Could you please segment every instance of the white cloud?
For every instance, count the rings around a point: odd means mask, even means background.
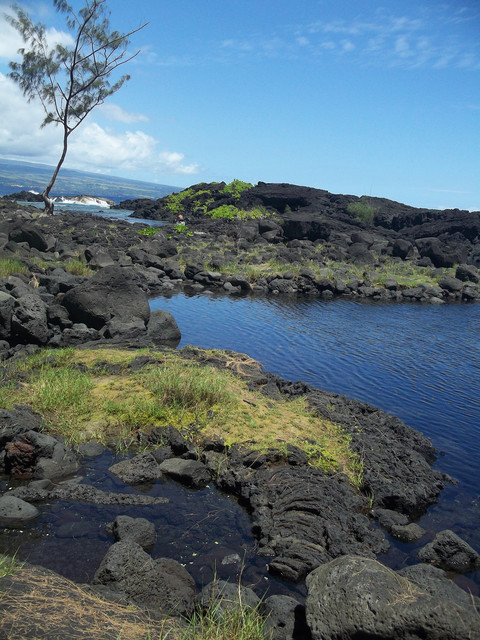
[[[106,118],[128,124],[139,122],[147,122],[150,120],[146,115],[129,112],[118,105],[113,103],[106,103],[100,106],[99,110]]]
[[[198,164],[184,164],[184,154],[166,151],[158,151],[159,142],[151,136],[141,131],[126,131],[121,133],[107,130],[93,122],[85,125],[82,130],[78,129],[78,135],[73,134],[69,148],[69,167],[75,164],[84,168],[87,162],[90,167],[101,169],[107,168],[111,170],[115,167],[123,170],[134,171],[144,169],[151,172],[175,174],[195,174],[199,169]]]
[[[5,18],[5,13],[13,15],[11,8],[6,5],[0,5],[0,31],[1,35],[0,42],[0,58],[9,61],[17,61],[22,58],[18,53],[19,49],[26,46],[20,34]],[[46,39],[50,48],[57,44],[72,45],[74,41],[70,33],[64,31],[60,31],[54,28],[50,28],[45,30]]]
[[[106,130],[91,119],[71,135],[67,159],[68,167],[84,170],[114,173],[119,170],[130,171],[145,171],[146,173],[192,175],[199,171],[199,166],[195,163],[186,163],[184,154],[161,149],[160,141],[142,131],[124,131]],[[43,111],[40,105],[34,102],[28,103],[14,83],[0,72],[0,155],[21,159],[28,159],[55,165],[60,156],[62,140],[61,130],[51,125],[41,129],[40,125],[43,119]]]

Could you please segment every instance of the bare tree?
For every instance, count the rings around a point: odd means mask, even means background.
[[[63,150],[50,181],[42,194],[46,213],[53,213],[54,205],[49,195],[67,154],[69,136],[75,131],[93,109],[121,88],[130,76],[124,75],[111,85],[109,78],[114,70],[132,60],[140,52],[131,53],[127,51],[130,36],[144,28],[145,24],[127,33],[110,30],[109,21],[110,12],[106,8],[106,0],[86,0],[82,9],[76,10],[64,0],[52,0],[56,11],[65,15],[67,26],[73,37],[73,45],[67,46],[59,44],[49,48],[46,36],[45,25],[34,24],[26,12],[17,4],[13,5],[14,16],[6,16],[11,25],[17,29],[26,44],[20,51],[22,62],[10,62],[11,71],[9,75],[20,87],[28,100],[39,99],[46,114],[41,126],[54,123],[63,127]]]

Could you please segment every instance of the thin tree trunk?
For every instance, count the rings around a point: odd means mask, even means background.
[[[49,183],[41,195],[45,205],[44,212],[48,214],[52,215],[54,211],[54,204],[53,200],[49,196],[50,192],[53,187],[57,177],[60,169],[65,159],[67,153],[68,143],[68,131],[65,127],[64,131],[63,148],[63,152],[51,178]]]

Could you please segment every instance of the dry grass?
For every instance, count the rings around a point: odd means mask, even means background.
[[[161,621],[150,620],[144,613],[131,607],[124,606],[105,600],[62,577],[33,567],[25,567],[9,578],[6,589],[0,593],[0,607],[2,611],[0,621],[0,636],[13,640],[78,640],[82,638],[100,640],[168,640],[174,640],[181,637],[179,620],[168,619]]]

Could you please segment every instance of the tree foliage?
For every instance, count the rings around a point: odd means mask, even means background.
[[[11,71],[9,75],[19,86],[29,101],[38,99],[43,106],[45,117],[41,126],[53,123],[63,128],[63,147],[62,154],[49,183],[42,194],[46,211],[53,214],[53,203],[49,195],[66,156],[69,136],[74,132],[96,106],[103,104],[106,99],[120,89],[130,76],[124,75],[114,82],[109,82],[112,72],[133,59],[140,52],[128,53],[129,37],[142,29],[145,25],[126,33],[111,30],[106,0],[86,0],[83,7],[77,10],[65,0],[52,0],[56,11],[65,15],[66,25],[72,37],[72,45],[55,44],[52,48],[47,41],[45,26],[40,23],[34,24],[28,14],[18,5],[13,5],[14,14],[6,16],[11,25],[21,34],[26,46],[18,50],[22,58],[21,62],[10,62]]]

